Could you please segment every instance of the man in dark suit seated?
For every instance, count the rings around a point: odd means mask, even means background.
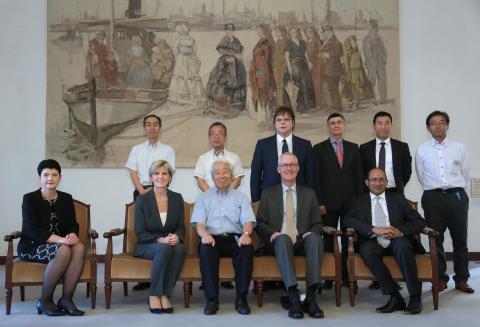
[[[297,319],[303,318],[303,312],[307,312],[313,318],[323,318],[324,314],[316,302],[315,295],[321,280],[321,265],[323,257],[322,226],[318,204],[314,191],[296,183],[299,167],[298,160],[294,154],[288,152],[281,155],[278,161],[277,171],[281,177],[281,183],[263,191],[257,215],[257,224],[256,231],[265,243],[265,253],[274,253],[285,285],[288,291],[290,306],[288,316]],[[294,261],[294,255],[302,255],[306,257],[306,276],[307,294],[302,306],[298,292]]]
[[[388,181],[383,170],[374,167],[369,173],[365,182],[370,192],[359,195],[353,202],[350,210],[345,217],[344,221],[346,227],[354,228],[358,235],[359,249],[360,256],[378,281],[383,294],[390,295],[390,298],[386,304],[375,310],[380,313],[390,313],[402,309],[406,314],[417,314],[421,312],[422,308],[420,283],[418,279],[415,252],[425,252],[421,244],[414,236],[427,226],[424,220],[410,205],[402,194],[395,192],[385,192]],[[392,255],[398,264],[407,284],[410,300],[407,307],[403,298],[398,291],[398,287],[382,260],[384,255]]]
[[[297,177],[297,183],[313,189],[314,185],[314,169],[312,153],[312,146],[310,141],[293,135],[293,130],[295,126],[295,115],[292,109],[286,106],[282,106],[275,111],[273,119],[274,125],[277,133],[272,136],[259,140],[256,145],[251,164],[250,190],[251,194],[251,201],[255,202],[259,201],[263,190],[280,183],[280,177],[277,172],[277,162],[280,155],[285,152],[290,152],[296,155],[300,170]]]

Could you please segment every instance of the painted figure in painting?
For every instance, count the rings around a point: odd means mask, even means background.
[[[119,78],[118,77],[118,57],[115,52],[114,50],[109,47],[107,51],[107,55],[105,59],[105,76],[104,80],[107,87],[115,87],[120,86],[121,82]]]
[[[189,35],[189,30],[187,26],[183,24],[176,26],[176,30],[178,37],[173,51],[176,57],[172,81],[170,86],[169,95],[170,99],[177,102],[188,103],[195,103],[205,98],[205,91],[199,73],[201,62],[198,58],[196,52],[195,40]]]
[[[275,42],[273,48],[273,52],[272,65],[274,77],[276,88],[276,96],[275,103],[277,107],[285,105],[284,88],[283,78],[286,68],[286,63],[285,52],[287,41],[287,32],[284,26],[278,25],[273,28],[273,33],[275,38]]]
[[[342,44],[337,39],[331,25],[324,25],[322,28],[322,38],[324,42],[321,48],[322,65],[321,74],[322,82],[328,95],[327,97],[327,111],[340,112],[342,109],[342,105],[339,90],[339,83],[342,72],[342,66],[340,58],[343,54]]]
[[[207,86],[207,95],[209,99],[209,107],[206,113],[213,116],[220,116],[233,117],[241,110],[245,110],[246,92],[246,72],[243,60],[243,46],[238,38],[234,36],[235,24],[225,24],[226,34],[219,43],[216,48],[220,55],[215,67],[210,74]]]
[[[127,53],[127,62],[129,67],[127,75],[127,88],[134,88],[151,89],[153,80],[150,70],[149,65],[149,59],[145,49],[142,47],[141,40],[140,36],[132,36],[131,46]]]
[[[162,38],[156,37],[155,42],[156,46],[152,47],[152,52],[150,68],[153,79],[153,89],[164,89],[169,87],[172,76],[175,63],[175,57],[171,48],[166,41]]]
[[[380,103],[384,103],[387,98],[387,89],[386,64],[387,53],[382,39],[378,33],[378,23],[376,19],[369,19],[370,30],[363,40],[363,50],[368,77],[373,87],[377,88],[377,99]]]
[[[321,61],[320,50],[323,43],[318,34],[317,30],[313,27],[307,27],[305,31],[307,47],[307,57],[309,61],[310,65],[310,69],[315,97],[315,104],[317,109],[324,108],[324,101],[322,97],[321,86]]]
[[[290,101],[292,107],[299,113],[304,113],[305,111],[314,107],[314,97],[311,77],[306,56],[307,47],[306,43],[302,38],[300,29],[297,27],[290,28],[290,38],[287,43],[285,51],[285,55],[287,66],[287,70],[284,75],[284,85],[291,91],[287,91],[287,96]]]
[[[86,77],[88,81],[95,79],[98,86],[105,85],[105,73],[106,69],[105,62],[107,55],[107,48],[104,43],[105,35],[105,31],[101,31],[96,34],[95,38],[89,41],[89,46],[88,51],[86,57]]]
[[[273,95],[275,88],[275,83],[272,66],[272,51],[273,39],[270,28],[267,24],[260,24],[257,28],[257,32],[259,39],[253,50],[253,55],[249,70],[249,78],[252,100],[254,108],[254,115],[259,123],[265,123],[270,120],[273,103]]]
[[[353,35],[347,37],[343,44],[344,54],[342,59],[344,70],[344,78],[341,85],[341,96],[351,101],[351,110],[357,110],[360,100],[366,100],[374,98],[373,90],[370,82],[368,79],[363,66],[362,57],[357,45],[355,36]]]

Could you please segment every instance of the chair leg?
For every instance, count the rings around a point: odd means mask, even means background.
[[[96,305],[96,297],[97,287],[96,282],[92,282],[94,283],[91,283],[91,308],[94,309],[95,309]]]
[[[123,286],[124,296],[128,296],[128,282],[123,282]]]
[[[189,302],[192,289],[192,283],[191,281],[189,282],[184,282],[183,288],[184,290],[184,304],[185,308],[189,308]]]
[[[91,285],[88,281],[86,284],[86,297],[89,298],[90,296],[90,291]]]
[[[352,307],[355,306],[355,282],[351,281],[349,283],[349,292],[350,304]]]
[[[257,300],[257,305],[258,307],[262,307],[263,305],[263,296],[264,288],[263,281],[258,281],[260,282],[253,282],[257,285],[255,286],[256,290]]]
[[[439,289],[438,284],[432,284],[432,292],[433,300],[434,310],[438,310],[439,304]]]
[[[105,283],[105,301],[106,309],[110,309],[111,302],[111,298],[112,288],[111,282],[109,283]]]
[[[10,315],[11,312],[12,296],[13,293],[12,288],[5,288],[4,292],[6,299],[6,305],[5,307],[6,311],[6,315]]]
[[[341,306],[341,281],[335,281],[334,284],[335,292],[336,306],[339,307]]]
[[[21,301],[24,302],[25,300],[25,286],[20,286],[20,291]]]

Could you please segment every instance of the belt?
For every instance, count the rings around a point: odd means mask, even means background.
[[[221,234],[212,235],[215,237],[240,237],[241,235],[242,234],[234,233],[219,233]]]
[[[440,188],[428,190],[428,191],[432,191],[442,193],[444,194],[449,193],[455,193],[460,191],[464,191],[464,189],[460,187],[454,187],[456,188],[452,188],[444,189]]]

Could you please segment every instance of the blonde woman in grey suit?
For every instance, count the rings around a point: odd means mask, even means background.
[[[185,231],[184,222],[184,202],[181,194],[168,190],[173,174],[173,167],[166,161],[160,160],[152,163],[148,173],[154,186],[152,190],[138,197],[135,204],[135,229],[137,236],[137,243],[133,251],[134,256],[153,260],[151,272],[151,283],[150,295],[148,300],[151,313],[157,314],[166,313],[173,313],[174,310],[169,300],[182,268],[185,256],[185,249],[183,243]]]

